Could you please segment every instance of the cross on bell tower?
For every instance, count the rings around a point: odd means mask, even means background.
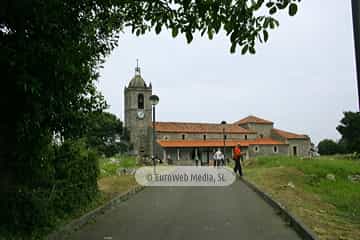
[[[139,65],[139,59],[136,59],[137,65],[136,63],[135,71],[135,75],[141,75],[141,73]]]

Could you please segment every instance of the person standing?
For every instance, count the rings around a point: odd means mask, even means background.
[[[221,160],[223,156],[222,152],[221,152],[219,148],[215,153],[214,158],[214,166],[220,166]]]
[[[195,161],[197,167],[199,164],[199,158],[197,154],[195,156]]]
[[[221,159],[220,157],[221,163],[222,164],[220,165],[225,166],[225,157],[224,153],[221,153]]]
[[[216,167],[217,159],[217,155],[215,150],[213,153],[212,159],[213,163],[213,166]]]
[[[209,166],[215,166],[215,152],[217,151],[213,150],[212,151],[212,152],[210,156]]]
[[[235,162],[235,166],[234,169],[235,175],[238,171],[241,177],[243,176],[241,163],[240,161],[241,157],[241,153],[240,144],[236,144],[238,145],[234,148],[233,154],[233,158]]]
[[[173,162],[171,158],[170,154],[168,154],[167,159],[168,165],[172,165],[173,163]]]

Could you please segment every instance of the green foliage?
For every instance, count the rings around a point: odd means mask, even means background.
[[[46,173],[46,178],[41,179],[42,183],[17,185],[13,192],[6,195],[2,195],[1,201],[0,222],[0,235],[5,233],[12,237],[18,235],[22,237],[27,236],[26,239],[36,238],[42,235],[54,227],[59,220],[90,204],[98,196],[97,183],[97,179],[99,172],[97,156],[94,152],[88,151],[83,141],[71,141],[66,141],[60,146],[50,146],[43,153],[42,158],[46,158],[46,169],[38,172]]]
[[[55,179],[54,157],[48,154],[47,148],[51,148],[51,144],[53,133],[59,133],[66,139],[75,139],[83,135],[85,127],[85,119],[86,113],[102,109],[106,106],[103,98],[96,90],[93,82],[98,76],[97,67],[101,62],[101,56],[105,56],[111,48],[111,43],[117,40],[112,38],[112,30],[103,29],[109,22],[108,14],[101,14],[105,10],[91,2],[75,1],[6,1],[2,3],[2,9],[0,19],[0,69],[2,73],[2,86],[0,96],[0,105],[4,113],[0,119],[0,196],[6,196],[0,207],[0,214],[6,216],[11,226],[18,226],[20,231],[24,228],[31,228],[34,220],[38,223],[49,221],[44,217],[38,217],[42,207],[47,204],[42,204],[52,189]],[[26,214],[22,205],[28,206]],[[86,170],[88,162],[83,163]]]
[[[116,155],[116,156],[109,158],[102,158],[99,160],[100,170],[100,177],[111,176],[116,175],[119,168],[135,168],[136,166],[136,159],[134,156],[120,155]]]
[[[345,148],[341,143],[337,143],[334,141],[329,139],[325,139],[321,141],[320,141],[318,145],[318,148],[319,154],[324,155],[331,155],[345,153]]]
[[[294,157],[260,157],[256,159],[256,165],[251,167],[271,168],[278,167],[294,167],[304,173],[302,180],[299,184],[304,184],[305,189],[318,194],[326,201],[336,206],[339,214],[343,216],[348,217],[356,221],[360,221],[360,190],[359,183],[351,182],[347,177],[351,175],[360,174],[360,160],[347,160],[348,156],[343,157],[341,155],[333,157],[323,157],[312,159],[302,159]],[[327,174],[334,174],[337,180],[333,181],[326,178]]]
[[[54,186],[56,193],[54,200],[53,206],[55,210],[59,211],[58,215],[64,212],[72,212],[83,205],[88,203],[93,199],[97,192],[97,178],[99,174],[99,168],[97,159],[97,155],[93,152],[87,150],[84,142],[80,141],[67,141],[57,150],[55,164],[55,176],[56,182]]]
[[[95,112],[87,114],[87,126],[86,141],[88,146],[98,151],[99,153],[108,157],[120,153],[127,152],[129,143],[128,132],[123,128],[122,123],[115,115],[107,112]]]
[[[344,116],[340,122],[340,124],[337,128],[337,129],[342,136],[341,142],[345,145],[347,152],[360,152],[360,112],[344,112]]]
[[[289,10],[289,15],[292,16],[296,15],[296,14],[298,10],[298,8],[296,4],[292,3],[291,5],[290,3]]]

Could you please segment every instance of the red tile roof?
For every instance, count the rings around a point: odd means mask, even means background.
[[[217,147],[222,147],[224,146],[224,142],[221,140],[158,140],[157,142],[163,147]],[[228,146],[234,147],[238,144],[239,144],[244,147],[248,147],[250,145],[288,145],[283,142],[279,141],[269,138],[262,138],[264,139],[244,140],[227,140],[225,143],[225,146],[230,147]]]
[[[224,126],[225,128],[225,132],[228,133],[241,133],[245,134],[250,133],[256,133],[253,131],[251,131],[234,124],[224,124],[226,125],[221,124],[201,123],[179,122],[157,122],[155,127],[157,132],[165,132],[188,133],[222,133],[223,131]]]
[[[302,135],[289,132],[278,129],[273,128],[272,131],[272,133],[284,138],[289,139],[308,139],[310,138],[306,135]]]
[[[273,124],[273,122],[271,122],[271,121],[260,118],[251,115],[238,121],[233,124],[237,124],[239,125],[248,123],[265,124]]]

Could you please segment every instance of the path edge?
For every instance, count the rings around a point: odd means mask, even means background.
[[[241,180],[251,189],[259,195],[266,202],[272,207],[274,208],[276,212],[280,214],[289,225],[292,228],[297,232],[302,239],[307,240],[318,240],[318,237],[314,234],[315,233],[311,230],[296,217],[289,212],[286,208],[276,201],[271,198],[268,194],[262,191],[255,185],[247,180],[243,178]]]
[[[94,219],[99,215],[104,214],[108,210],[112,208],[117,204],[121,202],[125,201],[146,187],[140,185],[131,188],[127,191],[123,193],[119,194],[107,202],[95,209],[89,212],[61,227],[48,235],[45,239],[50,240],[61,240],[65,239],[71,233],[77,230]]]

